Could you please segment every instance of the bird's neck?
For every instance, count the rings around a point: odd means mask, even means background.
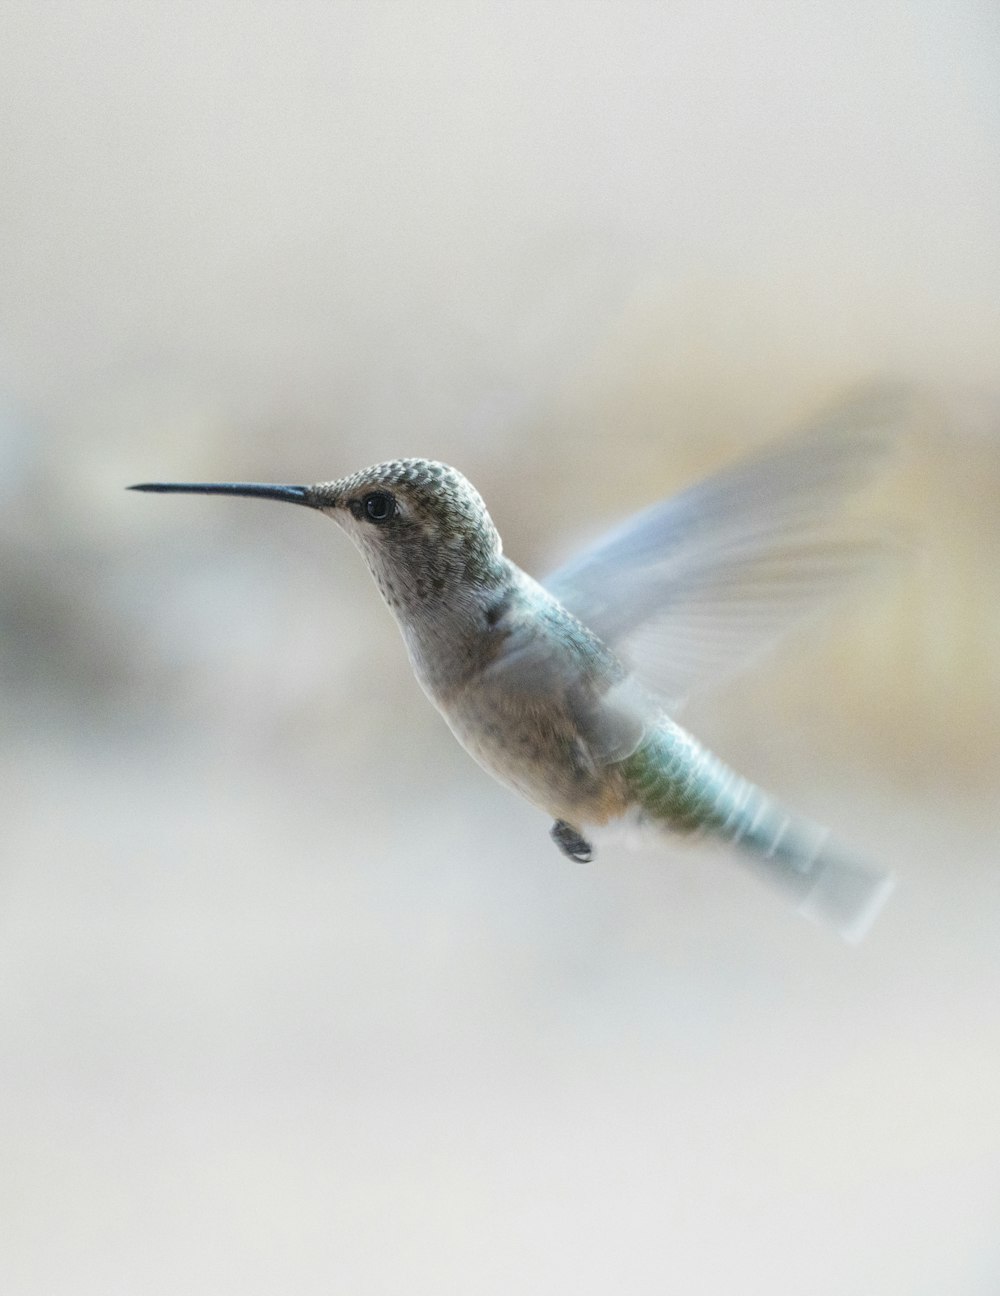
[[[405,604],[389,603],[399,625],[416,675],[427,692],[438,700],[487,664],[497,649],[497,624],[520,589],[520,570],[499,554],[491,567],[460,581],[450,582],[435,597]]]

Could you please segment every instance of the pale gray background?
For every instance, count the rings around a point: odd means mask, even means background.
[[[1000,197],[997,11],[990,3],[626,3],[7,3],[0,37],[0,487],[3,857],[0,879],[0,1291],[16,1296],[98,1293],[775,1293],[992,1296],[1000,1289],[1000,664]],[[479,484],[515,558],[539,574],[578,538],[763,442],[865,379],[889,374],[920,386],[923,413],[898,473],[868,504],[903,523],[913,559],[688,714],[723,755],[899,872],[899,892],[867,943],[853,950],[799,919],[755,881],[715,854],[610,850],[586,868],[557,855],[542,817],[479,773],[415,689],[397,635],[356,555],[326,520],[269,503],[137,497],[120,488],[148,477],[325,479],[393,454],[452,460]]]

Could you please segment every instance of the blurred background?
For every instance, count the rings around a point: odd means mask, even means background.
[[[9,0],[0,50],[0,563],[3,812],[0,881],[0,1285],[5,1293],[656,1293],[983,1294],[1000,1291],[1000,779],[1000,103],[997,11],[986,3],[713,4],[593,3],[31,3]],[[149,478],[321,481],[398,454],[453,461],[481,488],[513,558],[538,575],[603,526],[779,435],[860,384],[886,376],[915,386],[921,409],[896,470],[866,503],[904,530],[912,557],[684,716],[720,754],[899,874],[898,892],[866,943],[853,949],[807,923],[722,855],[609,849],[584,868],[554,851],[543,816],[492,782],[457,747],[413,682],[400,640],[355,551],[324,518],[263,502],[134,496],[122,486]]]

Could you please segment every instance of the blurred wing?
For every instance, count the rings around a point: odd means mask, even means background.
[[[675,704],[699,684],[737,669],[779,637],[795,620],[812,611],[889,551],[883,546],[838,540],[831,526],[845,499],[868,481],[893,444],[901,413],[900,397],[887,395],[852,403],[762,455],[729,468],[638,515],[554,573],[543,583],[570,611],[635,668],[642,682]]]
[[[564,724],[588,762],[597,765],[623,760],[639,746],[645,731],[645,702],[631,678],[615,680],[589,642],[575,642],[573,636],[580,628],[560,623],[570,621],[562,608],[555,609],[549,618],[537,608],[518,604],[504,616],[499,627],[505,636],[504,649],[482,672],[477,683],[481,691],[495,690],[506,700],[518,698],[520,708],[529,708],[540,726],[555,734]],[[606,650],[597,646],[603,658]]]

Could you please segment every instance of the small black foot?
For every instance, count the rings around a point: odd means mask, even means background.
[[[570,858],[578,862],[590,862],[593,857],[593,849],[590,843],[583,838],[578,831],[565,821],[557,820],[550,831],[551,837],[562,852]]]

